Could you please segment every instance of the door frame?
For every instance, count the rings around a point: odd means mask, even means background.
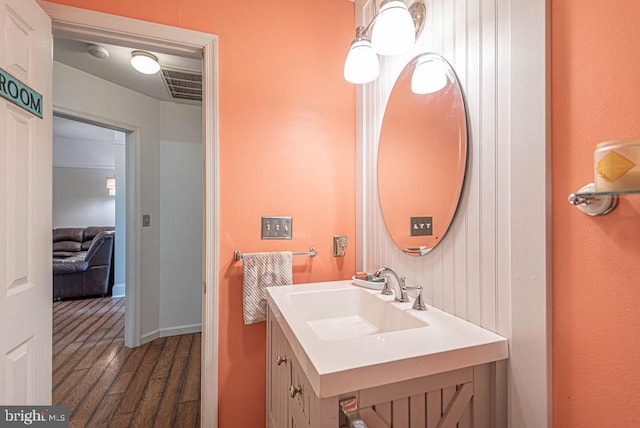
[[[124,344],[128,347],[136,347],[142,344],[140,323],[140,299],[141,271],[136,267],[141,266],[141,251],[138,244],[141,240],[141,231],[137,222],[142,216],[141,203],[140,172],[140,128],[135,125],[96,115],[86,111],[77,110],[53,104],[53,115],[102,127],[112,128],[126,133],[125,153],[126,159],[126,174],[125,203],[126,207],[125,220],[128,227],[125,237],[126,243],[126,266],[125,319]]]
[[[175,55],[199,58],[203,59],[203,91],[202,112],[204,169],[203,174],[203,272],[202,313],[201,426],[217,427],[218,415],[218,318],[218,246],[219,208],[218,193],[219,151],[218,120],[218,39],[215,35],[62,5],[38,0],[39,4],[51,19],[54,35],[77,39],[90,39],[97,42],[124,45],[134,45],[139,48]],[[131,233],[139,239],[140,227],[138,214]],[[139,336],[139,311],[135,311],[135,324]],[[136,246],[134,257],[139,260],[139,246]],[[139,307],[139,299],[134,292],[135,307]]]

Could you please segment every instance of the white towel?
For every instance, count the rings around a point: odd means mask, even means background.
[[[292,252],[265,252],[263,253],[245,253],[243,256],[243,310],[244,324],[248,325],[266,320],[266,306],[267,308],[265,287],[288,285],[292,284]]]

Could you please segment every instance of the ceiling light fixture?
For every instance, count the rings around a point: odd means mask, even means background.
[[[379,61],[377,55],[394,55],[403,53],[412,47],[423,29],[426,10],[423,0],[417,0],[408,9],[403,0],[383,0],[380,10],[366,27],[360,26],[356,28],[356,36],[352,43],[345,62],[344,71],[344,79],[352,83],[363,84],[375,80],[379,73]],[[371,31],[371,39],[366,35]]]
[[[147,75],[156,74],[160,70],[160,66],[158,62],[158,58],[154,55],[148,52],[143,51],[139,50],[136,50],[131,53],[131,58],[130,62],[134,69],[143,74],[149,74]]]

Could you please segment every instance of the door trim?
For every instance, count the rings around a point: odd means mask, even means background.
[[[141,202],[141,190],[140,186],[141,180],[139,175],[141,158],[140,149],[140,131],[138,126],[93,114],[89,112],[73,109],[53,104],[53,111],[54,115],[78,121],[82,121],[102,127],[107,126],[127,133],[126,140],[126,175],[127,179],[126,190],[126,222],[128,226],[126,236],[126,282],[125,305],[129,309],[125,311],[125,318],[124,345],[130,347],[136,347],[142,344],[141,337],[140,318],[141,308],[140,285],[142,281],[140,269],[135,268],[141,265],[141,250],[138,244],[141,240],[141,231],[136,222],[142,217]]]
[[[203,98],[202,107],[204,175],[203,218],[203,281],[202,318],[201,425],[217,428],[218,412],[218,381],[217,377],[218,351],[218,246],[219,203],[218,199],[219,143],[218,128],[218,40],[216,35],[87,10],[41,1],[37,1],[52,20],[52,27],[55,35],[77,39],[88,38],[97,42],[115,44],[134,45],[139,48],[170,54],[203,59]],[[134,224],[135,234],[139,233],[139,224]]]

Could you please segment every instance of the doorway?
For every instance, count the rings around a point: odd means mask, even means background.
[[[113,247],[113,262],[110,269],[109,294],[113,297],[125,297],[126,266],[126,132],[101,124],[89,123],[79,118],[62,116],[54,113],[53,124],[53,198],[52,221],[53,229],[97,227],[101,229],[111,229],[115,231]]]
[[[203,179],[204,185],[202,247],[203,260],[202,309],[202,327],[201,420],[203,426],[217,426],[217,291],[218,262],[217,257],[218,198],[217,193],[218,155],[217,66],[217,37],[213,35],[69,7],[41,2],[41,6],[52,19],[54,36],[64,35],[65,37],[107,43],[133,45],[144,49],[172,54],[203,58],[202,149],[204,162]],[[138,286],[133,293],[127,293],[127,304],[131,301],[137,310],[141,305]],[[143,233],[141,225],[130,233],[138,242]],[[134,321],[134,334],[140,335],[140,319]],[[141,258],[139,248],[135,248],[131,257]],[[136,212],[135,220],[141,222],[143,212]],[[141,280],[139,270],[133,280],[136,284]],[[133,139],[137,141],[141,136],[134,130]],[[134,176],[135,186],[139,186],[139,180]]]
[[[135,74],[126,61],[119,63],[116,53],[107,65],[81,50],[88,43],[66,40],[54,42],[54,102],[58,105],[78,112],[98,127],[75,121],[76,126],[83,125],[77,139],[54,138],[54,160],[62,158],[65,150],[57,150],[62,142],[75,145],[71,151],[78,158],[84,152],[94,166],[116,164],[114,152],[111,161],[102,159],[95,134],[126,120],[138,130],[137,151],[127,145],[126,165],[135,165],[143,198],[138,197],[135,187],[124,185],[114,198],[127,195],[135,202],[129,211],[134,213],[136,205],[143,211],[142,242],[134,242],[142,255],[141,264],[129,270],[141,272],[142,281],[129,288],[139,288],[141,336],[137,340],[139,345],[150,344],[132,352],[122,348],[122,328],[131,336],[121,317],[136,318],[135,307],[124,307],[122,298],[106,303],[92,302],[82,306],[76,315],[73,310],[79,306],[66,305],[62,316],[60,305],[54,304],[54,352],[53,393],[54,405],[69,405],[72,420],[83,422],[91,418],[130,417],[134,424],[146,423],[157,412],[170,419],[181,409],[191,415],[194,407],[199,410],[200,376],[200,335],[202,320],[201,311],[202,255],[200,247],[202,215],[202,165],[201,106],[159,100],[118,84],[118,79],[109,74],[101,78],[80,68],[99,62],[103,70],[114,68]],[[85,211],[74,221],[87,222],[93,207],[107,198],[106,189],[96,184],[82,202],[72,207],[72,200],[54,201],[54,218],[59,204],[72,211]],[[90,176],[97,169],[77,168],[84,175],[71,182],[76,194],[91,183]],[[197,393],[174,395],[177,374],[186,371],[192,381],[185,383],[186,392],[197,388]],[[74,52],[85,55],[77,61],[65,57],[70,50],[64,46],[79,46]],[[171,370],[155,363],[145,351],[157,353]],[[98,340],[111,350],[106,357],[92,345]],[[189,370],[184,364],[185,340],[189,340]],[[55,191],[58,168],[54,168],[54,198],[65,193]],[[92,399],[84,399],[83,391],[91,389]],[[163,400],[149,400],[145,394],[158,395]],[[152,82],[163,78],[155,75],[143,77]],[[112,390],[107,388],[110,382],[124,385]],[[83,158],[65,162],[72,165],[82,164]],[[142,351],[145,355],[137,369],[136,361]],[[60,316],[67,317],[64,328],[60,328]],[[68,333],[66,327],[72,322],[78,326]],[[136,215],[129,215],[131,225],[136,226]],[[123,392],[128,377],[132,371],[136,372]],[[115,325],[103,336],[104,326]],[[116,224],[116,239],[123,228]],[[109,51],[117,52],[116,46],[108,45]],[[93,105],[93,99],[101,99],[100,105]],[[122,183],[124,177],[120,174],[116,183]],[[122,250],[116,249],[115,255],[120,257]],[[91,226],[85,223],[66,226]],[[64,94],[59,93],[59,88],[67,88]],[[144,215],[151,220],[145,224]],[[201,68],[200,60],[194,67]],[[89,335],[91,340],[80,340]]]

